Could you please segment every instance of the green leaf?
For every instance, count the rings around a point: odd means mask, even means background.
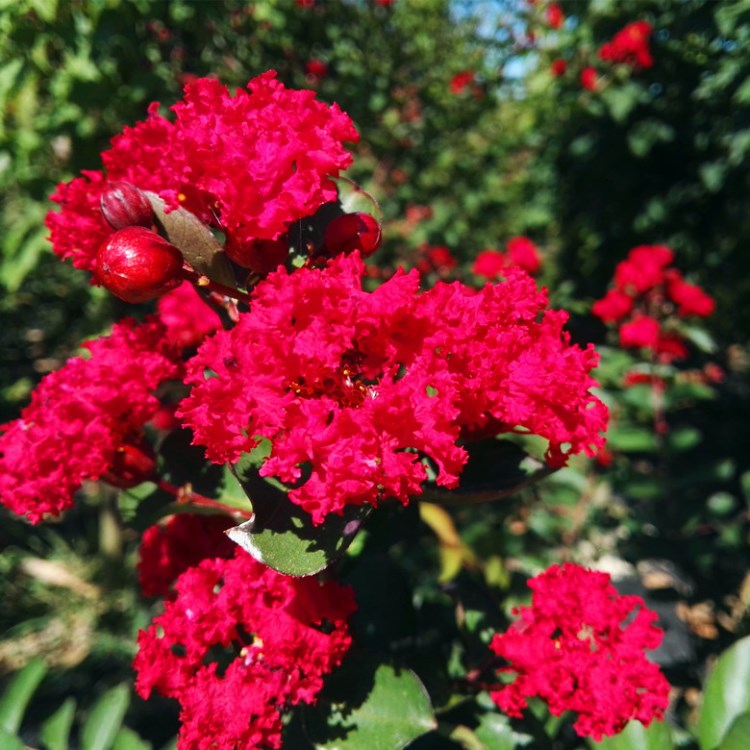
[[[107,691],[97,702],[92,709],[87,720],[82,729],[81,740],[82,750],[109,750],[112,746],[126,712],[130,699],[130,689],[128,685],[122,684]]]
[[[72,697],[65,700],[61,705],[43,724],[41,728],[41,739],[48,750],[68,750],[70,730],[74,719],[76,706],[76,701]]]
[[[675,451],[687,451],[697,446],[703,439],[702,433],[697,429],[693,427],[680,427],[669,433],[668,441],[671,449]]]
[[[223,474],[221,483],[218,489],[217,500],[226,505],[244,511],[248,511],[250,504],[247,496],[241,484],[229,465],[223,466]]]
[[[620,428],[613,428],[607,435],[608,445],[611,449],[626,452],[652,452],[656,450],[657,446],[656,437],[650,429],[622,427]]]
[[[507,717],[498,713],[486,713],[482,718],[478,727],[474,732],[477,738],[481,740],[488,750],[514,750],[518,748],[527,747],[533,738],[529,735],[519,733],[513,730]]]
[[[399,669],[383,664],[378,665],[371,659],[361,658],[356,660],[350,659],[346,666],[333,675],[316,708],[306,710],[303,716],[309,737],[318,750],[401,750],[418,737],[435,728],[437,724],[426,690],[416,675],[409,669]]]
[[[642,89],[638,84],[628,83],[623,85],[609,88],[602,92],[601,98],[606,104],[613,119],[617,122],[621,123],[625,121],[642,96]]]
[[[320,527],[313,525],[310,515],[289,500],[286,492],[272,485],[259,476],[254,458],[248,455],[232,468],[251,501],[254,515],[249,521],[227,531],[227,535],[260,562],[284,574],[294,576],[308,576],[319,572],[333,563],[346,549],[362,526],[371,509],[367,507],[350,507],[341,515],[330,515]]]
[[[718,750],[748,750],[750,747],[750,713],[743,713],[734,720],[722,740]]]
[[[57,12],[58,4],[58,0],[32,0],[31,4],[32,8],[36,11],[43,20],[49,23],[54,22]]]
[[[712,354],[717,353],[718,347],[716,343],[709,332],[703,328],[694,326],[684,326],[681,331],[698,349],[705,353]]]
[[[14,676],[0,700],[0,727],[12,735],[18,732],[27,706],[36,689],[46,673],[47,669],[44,663],[39,659],[35,659],[27,664],[21,671]]]
[[[236,284],[234,276],[222,246],[207,227],[195,215],[181,207],[167,214],[165,202],[157,195],[151,192],[144,191],[152,206],[158,223],[169,241],[181,250],[184,257],[195,270],[215,281],[234,288]]]
[[[152,750],[152,744],[144,740],[134,731],[127,727],[122,727],[117,734],[115,738],[112,750]]]
[[[0,727],[0,746],[5,750],[26,750],[25,744],[20,738]]]
[[[647,729],[638,720],[632,720],[626,726],[622,732],[614,736],[605,738],[599,742],[589,741],[589,746],[598,750],[669,750],[674,747],[669,726],[664,722],[652,722]]]
[[[707,679],[702,707],[697,728],[698,739],[701,750],[716,750],[720,745],[722,739],[735,717],[750,710],[750,637],[745,637],[723,652]]]

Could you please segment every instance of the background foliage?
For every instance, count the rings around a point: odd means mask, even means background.
[[[712,359],[726,370],[724,382],[712,388],[683,377],[667,394],[668,435],[658,437],[648,388],[623,389],[623,374],[643,362],[613,347],[602,349],[600,380],[614,415],[609,468],[582,460],[503,504],[445,513],[413,507],[375,521],[351,556],[367,553],[380,576],[352,563],[350,575],[361,601],[356,640],[416,669],[440,709],[440,725],[410,748],[519,748],[539,726],[511,726],[491,711],[451,704],[448,686],[525,593],[524,578],[562,557],[588,563],[605,559],[621,576],[620,588],[640,593],[660,613],[668,636],[658,656],[678,690],[673,731],[657,727],[655,743],[714,749],[735,716],[725,717],[718,735],[697,708],[709,661],[746,633],[750,590],[748,542],[750,495],[748,357],[750,225],[746,217],[750,147],[750,4],[745,0],[630,0],[579,0],[560,3],[567,20],[559,30],[549,28],[542,3],[405,0],[210,2],[143,0],[0,0],[0,385],[2,420],[15,417],[34,383],[70,355],[83,337],[100,333],[127,308],[50,255],[43,220],[54,185],[98,164],[98,154],[123,126],[142,118],[149,101],[174,102],[189,77],[211,75],[235,87],[271,67],[287,85],[312,88],[350,113],[362,135],[350,176],[376,197],[384,210],[386,241],[376,260],[383,268],[423,261],[428,246],[447,246],[460,263],[454,268],[435,266],[425,279],[471,277],[470,261],[483,248],[501,248],[512,235],[527,234],[543,248],[543,275],[555,303],[572,310],[574,337],[606,344],[606,331],[588,313],[591,301],[603,295],[616,264],[635,244],[670,244],[683,271],[717,298],[718,312],[694,338],[700,345],[682,370],[694,371]],[[27,665],[28,705],[0,724],[35,747],[67,748],[51,736],[50,717],[73,726],[71,747],[123,750],[165,746],[174,735],[177,720],[170,705],[127,697],[135,634],[150,618],[150,606],[137,597],[134,575],[136,537],[120,530],[114,497],[93,492],[62,522],[30,533],[25,525],[3,514],[0,589],[0,670],[7,675]],[[597,47],[635,18],[651,22],[654,68],[637,71],[602,64]],[[546,728],[561,749],[580,746],[564,725]],[[94,742],[96,719],[107,705],[114,734]],[[600,71],[595,91],[582,89],[577,74],[588,64]],[[554,78],[549,65],[563,57],[568,72]],[[606,747],[646,747],[642,736]],[[430,672],[430,664],[449,664],[449,675]],[[454,75],[472,73],[458,91]]]

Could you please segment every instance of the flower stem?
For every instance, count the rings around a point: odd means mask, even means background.
[[[172,495],[177,499],[178,504],[188,504],[194,506],[219,510],[236,518],[250,519],[253,515],[251,511],[244,511],[236,508],[232,508],[221,502],[197,493],[193,491],[192,487],[189,483],[182,486],[174,485],[162,479],[157,479],[156,483],[159,488]]]
[[[224,297],[228,297],[244,303],[250,304],[251,300],[250,295],[237,289],[212,280],[207,276],[198,272],[187,264],[184,264],[182,272],[182,277],[195,284],[199,287],[216,293]]]

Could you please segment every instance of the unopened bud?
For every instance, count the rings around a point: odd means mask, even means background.
[[[116,451],[109,469],[101,476],[102,480],[116,487],[123,488],[129,488],[153,478],[156,467],[156,461],[150,445],[143,441],[136,444],[128,442],[122,444]]]
[[[117,230],[131,226],[139,226],[150,228],[154,221],[154,213],[151,205],[145,194],[132,184],[122,181],[115,181],[108,184],[100,199],[101,209],[105,219],[113,229]]]
[[[377,220],[367,213],[360,213],[345,214],[337,217],[326,227],[324,235],[324,252],[329,258],[339,254],[347,254],[359,249],[363,257],[371,255],[380,246],[381,238],[381,228]]]
[[[275,270],[288,259],[289,251],[288,239],[286,235],[276,240],[259,239],[240,244],[230,240],[225,247],[225,252],[231,261],[242,267],[263,275]]]
[[[153,299],[178,286],[182,281],[183,258],[179,249],[154,232],[139,226],[130,226],[115,232],[101,246],[97,255],[95,273],[98,282],[125,302],[138,303]]]

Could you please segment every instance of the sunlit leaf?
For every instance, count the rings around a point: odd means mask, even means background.
[[[110,750],[120,728],[130,701],[130,689],[128,685],[123,684],[109,690],[102,695],[92,709],[82,729],[81,738],[82,750]]]
[[[46,673],[47,669],[42,659],[35,659],[28,664],[18,673],[14,676],[0,699],[0,727],[12,734],[18,732],[27,706],[36,689]]]
[[[41,738],[48,750],[68,750],[69,738],[71,728],[75,715],[76,701],[72,698],[67,698],[60,706],[43,724],[41,730]]]
[[[317,707],[303,713],[309,737],[318,750],[401,750],[418,737],[436,727],[436,722],[428,696],[422,683],[410,669],[399,669],[383,664],[378,665],[371,660],[350,661],[345,667],[333,675]]]
[[[702,706],[697,728],[697,733],[701,750],[716,750],[729,727],[736,717],[750,710],[750,637],[745,637],[723,652],[707,679]]]
[[[313,575],[331,565],[346,549],[360,529],[370,511],[369,507],[350,507],[341,515],[329,515],[321,526],[314,525],[309,514],[290,501],[286,493],[260,477],[254,461],[249,456],[232,468],[252,503],[253,516],[250,520],[228,531],[227,535],[260,562],[286,575],[299,576]]]
[[[600,742],[589,741],[589,746],[596,750],[671,750],[674,746],[668,724],[664,722],[652,722],[647,729],[640,721],[632,720],[626,726],[623,731],[616,735],[610,737],[606,737]]]

